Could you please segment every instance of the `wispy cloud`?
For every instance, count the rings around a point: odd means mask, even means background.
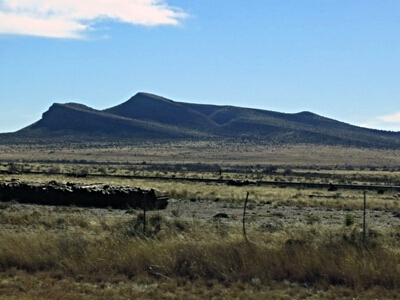
[[[182,19],[186,18],[187,14],[178,8],[169,6],[165,1],[159,0],[59,0],[0,0],[0,34],[14,34],[40,36],[58,38],[83,38],[85,34],[93,29],[93,25],[98,22],[104,20],[108,20],[135,25],[151,26],[164,25],[178,25]]]
[[[380,129],[387,130],[396,131],[400,131],[400,112],[398,112],[393,114],[382,116],[377,117],[372,119],[365,123],[360,125],[360,126],[364,127]]]
[[[378,119],[387,123],[394,123],[398,125],[400,125],[400,112],[397,112],[397,113],[390,115],[378,117]]]

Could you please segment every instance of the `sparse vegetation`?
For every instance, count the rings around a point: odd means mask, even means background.
[[[343,293],[349,296],[362,295],[385,295],[390,298],[398,292],[400,273],[400,255],[396,249],[400,246],[397,236],[398,228],[369,228],[368,245],[363,247],[360,227],[341,226],[315,226],[311,224],[273,225],[266,227],[250,227],[248,233],[250,243],[245,242],[239,225],[223,221],[211,222],[183,219],[178,217],[166,218],[155,212],[149,217],[149,234],[143,237],[140,226],[143,215],[113,215],[111,211],[107,218],[92,215],[90,210],[71,207],[59,208],[52,213],[49,208],[38,207],[32,212],[27,212],[22,205],[13,204],[0,215],[0,224],[3,229],[0,234],[0,261],[2,297],[17,293],[20,297],[49,299],[56,295],[60,299],[80,298],[82,287],[102,286],[102,293],[96,292],[91,288],[87,289],[95,298],[108,295],[115,299],[127,297],[154,297],[169,286],[169,293],[186,295],[191,289],[200,290],[203,285],[210,286],[202,292],[227,297],[247,297],[257,294],[269,293],[272,285],[277,296],[295,297],[308,292],[319,298],[340,298]],[[44,277],[63,284],[70,292],[49,288],[45,293],[38,283],[50,284]],[[28,289],[17,288],[24,282],[34,282],[38,282]],[[143,289],[127,289],[128,284],[143,285]],[[291,282],[289,289],[285,282]]]
[[[252,144],[221,145],[216,142],[179,144],[170,142],[158,145],[139,143],[133,147],[116,144],[87,148],[77,145],[48,147],[35,145],[2,146],[1,180],[16,178],[33,181],[72,181],[140,186],[168,192],[173,201],[169,210],[158,212],[148,212],[146,226],[143,231],[143,212],[132,209],[85,209],[78,207],[52,207],[21,205],[16,202],[0,203],[0,299],[119,299],[134,298],[157,299],[237,298],[246,299],[287,299],[302,298],[325,299],[395,299],[400,291],[399,217],[400,199],[397,189],[380,188],[367,192],[367,241],[363,243],[361,220],[363,201],[363,191],[346,189],[330,192],[326,189],[289,185],[288,181],[295,183],[346,183],[372,185],[398,185],[400,179],[397,154],[389,150],[365,150],[361,156],[358,149],[318,148],[265,147]],[[275,186],[258,184],[231,186],[218,181],[222,179],[277,182]],[[248,244],[244,238],[241,225],[244,199],[249,191],[246,221]],[[85,174],[87,177],[71,178],[66,174]],[[195,182],[190,179],[212,179],[216,181]],[[240,154],[240,160],[228,151],[232,151]],[[15,173],[8,174],[10,164]],[[315,157],[315,162],[310,163],[310,157]],[[375,166],[369,165],[371,161],[377,162]]]
[[[350,226],[354,225],[355,221],[355,216],[352,214],[346,214],[344,222],[345,226]]]

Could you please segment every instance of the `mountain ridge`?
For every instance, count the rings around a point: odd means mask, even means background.
[[[400,132],[392,132],[360,127],[324,117],[308,111],[299,112],[294,114],[226,105],[198,104],[174,101],[163,97],[147,93],[138,93],[125,102],[103,110],[98,110],[80,103],[55,103],[43,114],[41,119],[34,123],[13,133],[0,134],[0,141],[8,138],[17,137],[21,140],[32,138],[75,136],[77,140],[87,137],[93,140],[97,138],[146,139],[247,139],[256,141],[265,140],[280,143],[294,144],[303,143],[330,145],[338,145],[355,147],[396,148],[400,149]]]

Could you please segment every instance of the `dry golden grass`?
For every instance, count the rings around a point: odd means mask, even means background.
[[[398,167],[400,163],[400,157],[397,150],[392,150],[348,148],[329,146],[299,145],[271,145],[265,144],[261,145],[253,142],[244,142],[188,141],[148,142],[143,142],[132,145],[113,143],[53,145],[0,145],[1,159],[5,161],[40,161],[53,162],[65,160],[78,162],[82,160],[101,163],[118,162],[140,163],[144,161],[152,163],[195,163],[200,162],[225,166],[240,164],[252,165],[263,164],[301,166],[340,167],[353,166]]]
[[[363,208],[363,191],[359,190],[348,190],[344,189],[334,192],[329,192],[323,189],[294,187],[288,186],[283,187],[259,185],[243,186],[230,186],[225,184],[213,183],[169,180],[168,178],[151,179],[129,178],[123,178],[116,176],[111,176],[79,178],[79,179],[67,177],[63,175],[43,174],[20,174],[16,175],[0,175],[0,180],[10,180],[16,177],[22,180],[41,182],[46,182],[53,180],[65,183],[69,181],[87,183],[89,184],[102,182],[111,185],[129,185],[149,189],[153,188],[168,193],[171,198],[196,201],[200,200],[223,201],[233,205],[237,205],[241,206],[247,192],[249,192],[250,198],[250,203],[256,204],[269,203],[279,206],[293,206],[327,208],[331,208],[349,210],[358,210]],[[398,191],[394,189],[377,191],[375,190],[367,191],[367,208],[371,210],[390,210],[395,212],[400,211],[400,197]],[[383,176],[399,176],[397,172],[387,172]],[[369,173],[375,178],[381,173],[379,172],[373,173],[366,171],[364,176]],[[350,175],[346,171],[341,172],[346,179]]]
[[[64,277],[57,273],[45,272],[40,272],[33,275],[14,269],[0,275],[0,299],[20,299],[24,300],[39,299],[57,299],[64,300],[97,299],[192,299],[277,299],[281,300],[304,299],[397,299],[397,290],[369,289],[354,289],[341,286],[333,286],[328,289],[309,287],[295,283],[285,282],[272,282],[267,285],[257,283],[238,282],[232,284],[219,282],[214,280],[189,280],[182,278],[176,280],[164,279],[154,280],[145,276],[132,280],[123,276],[117,277],[109,277],[109,282],[102,282],[101,279],[88,281],[82,277],[75,279],[71,277]]]
[[[245,242],[241,227],[238,222],[204,221],[176,216],[162,216],[156,212],[149,213],[147,233],[143,234],[142,215],[135,211],[127,213],[71,207],[46,208],[38,206],[28,210],[22,204],[0,203],[0,299],[196,299],[200,298],[217,299],[396,299],[400,291],[400,243],[398,226],[369,227],[365,246],[360,226],[349,218],[347,225],[324,225],[311,214],[304,223],[283,224],[272,221],[267,224],[249,226],[247,233],[250,243]],[[392,182],[400,178],[397,172],[345,170],[346,165],[358,166],[397,167],[400,161],[395,151],[348,149],[329,147],[272,147],[241,144],[196,143],[186,144],[172,143],[156,145],[144,144],[133,147],[106,146],[88,149],[82,148],[11,147],[2,148],[2,161],[49,161],[62,171],[73,172],[85,169],[103,171],[109,175],[127,174],[154,175],[158,170],[125,169],[119,165],[101,165],[106,162],[123,163],[160,162],[176,163],[200,161],[227,167],[238,164],[253,165],[260,163],[285,166],[342,166],[334,171],[322,170],[318,172],[340,175],[345,182],[361,183]],[[344,190],[330,193],[325,190],[258,186],[235,187],[218,184],[194,183],[184,181],[132,179],[108,176],[82,178],[78,181],[90,183],[101,182],[113,185],[131,185],[168,191],[172,198],[190,200],[217,200],[239,208],[248,191],[251,206],[269,202],[272,207],[282,206],[330,208],[341,209],[350,212],[362,208],[362,191]],[[399,199],[396,191],[375,192],[368,191],[368,209],[399,211]],[[215,178],[257,179],[258,173],[176,173],[166,175]],[[0,175],[0,179],[18,178],[35,181],[77,181],[60,175]],[[329,179],[288,176],[263,175],[263,180],[273,180],[329,182]],[[93,165],[57,164],[58,160],[83,160],[97,162]],[[51,167],[44,163],[21,163],[38,171]]]
[[[210,222],[161,216],[157,212],[149,214],[147,234],[142,233],[141,214],[115,214],[111,211],[94,214],[92,210],[71,207],[57,208],[36,207],[32,213],[16,203],[3,206],[0,216],[0,299],[90,299],[111,298],[116,299],[133,298],[156,299],[195,299],[201,297],[256,299],[264,298],[277,299],[305,298],[320,299],[345,299],[349,297],[378,297],[393,298],[400,290],[400,244],[397,227],[379,228],[369,228],[365,247],[359,226],[318,226],[299,224],[271,227],[251,227],[248,231],[249,243],[245,243],[240,225],[218,221]]]

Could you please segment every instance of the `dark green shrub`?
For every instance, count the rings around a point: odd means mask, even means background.
[[[344,222],[345,226],[350,226],[354,225],[355,221],[355,216],[352,214],[346,214]]]

